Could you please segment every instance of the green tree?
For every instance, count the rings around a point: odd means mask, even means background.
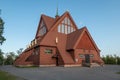
[[[2,43],[6,40],[3,35],[4,29],[4,22],[0,16],[0,45],[2,45]]]
[[[4,54],[0,48],[0,65],[3,65],[4,61],[4,57],[3,54]]]
[[[6,58],[5,63],[7,65],[12,65],[16,57],[15,53],[14,52],[10,52],[6,54]]]
[[[103,56],[102,59],[103,60],[105,64],[116,64],[120,65],[120,57],[116,55],[105,55],[107,56]]]
[[[20,49],[16,51],[18,55],[18,56],[23,52],[23,48],[20,48]]]

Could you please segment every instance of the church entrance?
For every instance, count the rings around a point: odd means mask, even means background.
[[[89,54],[85,54],[85,63],[90,63],[90,55]]]

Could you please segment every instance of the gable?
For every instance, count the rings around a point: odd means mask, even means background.
[[[67,36],[67,43],[66,48],[67,50],[74,49],[81,49],[79,48],[85,49],[92,50],[90,49],[95,50],[99,52],[100,51],[92,38],[89,32],[86,27],[82,27],[84,28],[79,29],[76,31],[75,31]]]
[[[75,23],[69,13],[70,12],[66,12],[61,16],[56,18],[56,21],[51,30],[59,32],[59,33],[68,34],[72,32],[77,30],[77,27]]]
[[[55,19],[51,17],[44,15],[42,15],[42,18],[45,23],[46,27],[48,31],[50,30],[52,26],[55,21]]]
[[[59,33],[63,33],[68,34],[74,31],[76,31],[76,28],[74,27],[72,22],[68,16],[66,16],[60,23],[57,28],[59,29],[57,29]]]
[[[43,20],[41,20],[40,25],[39,25],[36,37],[43,36],[47,31],[46,25],[45,24]]]
[[[77,40],[79,39],[82,34],[84,30],[84,28],[80,28],[82,29],[78,29],[78,30],[71,33],[67,35],[67,40],[66,49],[68,50],[73,49],[75,44],[76,44]]]
[[[76,47],[78,49],[82,49],[95,50],[95,47],[92,41],[86,31],[85,31],[83,35],[78,43]]]
[[[40,20],[37,31],[36,36],[37,37],[42,36],[48,31],[49,31],[52,26],[54,22],[54,18],[44,15],[42,15],[40,19]]]

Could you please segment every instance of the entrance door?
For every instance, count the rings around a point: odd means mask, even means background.
[[[85,54],[85,63],[90,63],[90,55],[89,54]]]

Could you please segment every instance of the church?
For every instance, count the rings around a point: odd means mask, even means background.
[[[55,17],[52,17],[42,14],[39,22],[35,37],[23,52],[19,56],[15,61],[14,64],[16,66],[38,66],[42,67],[47,66],[62,66],[66,67],[81,66],[99,66],[104,64],[100,56],[100,51],[92,37],[89,32],[86,26],[79,29],[78,28],[69,12],[67,11],[60,16],[57,13]]]

